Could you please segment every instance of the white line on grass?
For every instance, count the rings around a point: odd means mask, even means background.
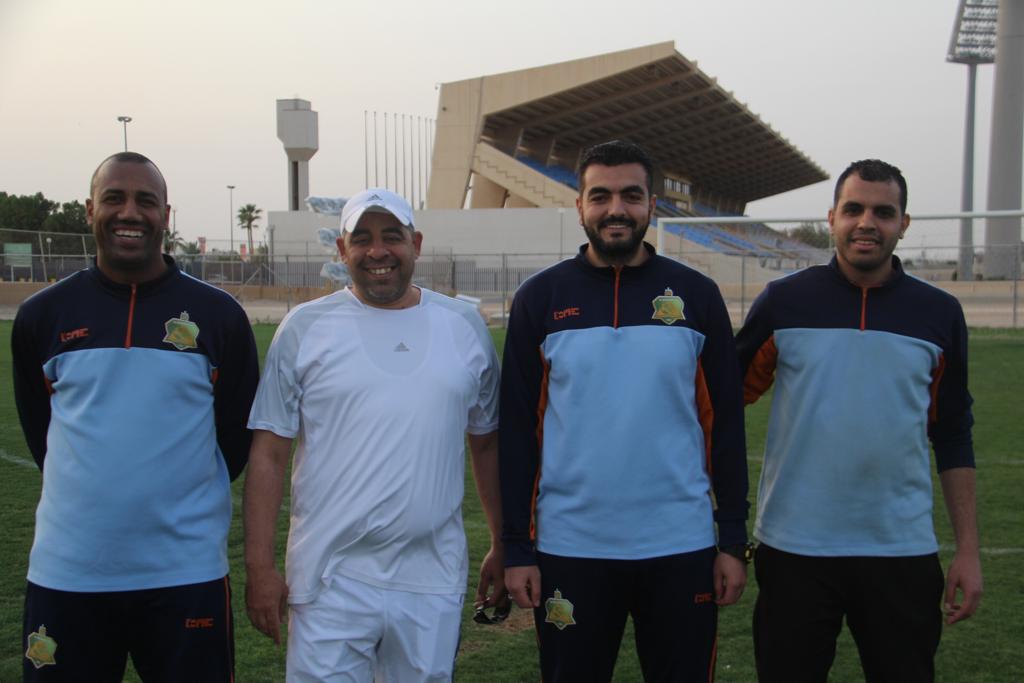
[[[982,555],[999,556],[1024,554],[1024,547],[991,548],[987,547],[982,547],[979,551]],[[941,544],[939,550],[952,552],[956,550],[955,545]]]
[[[19,456],[12,455],[0,448],[0,459],[13,464],[29,468],[36,468],[34,461],[23,458]]]
[[[985,547],[980,549],[980,553],[987,555],[996,556],[1024,554],[1024,547],[994,548]],[[0,460],[8,462],[20,466],[34,469],[36,466],[33,461],[18,456],[12,455],[4,450],[0,449]],[[485,526],[485,523],[472,520],[464,520],[464,524],[466,528],[481,528]],[[241,496],[233,493],[232,500],[235,506],[241,506]],[[955,551],[955,546],[945,544],[940,546],[940,550],[947,551]]]
[[[976,459],[976,464],[980,466],[991,465],[1020,466],[1024,465],[1024,458],[988,458],[982,457]],[[748,462],[763,463],[764,458],[762,452],[748,452],[747,458]]]
[[[1,460],[20,466],[33,469],[36,468],[35,462],[31,460],[18,456],[13,455],[0,448],[0,460]],[[232,493],[232,500],[235,505],[240,507],[242,502],[241,496]]]

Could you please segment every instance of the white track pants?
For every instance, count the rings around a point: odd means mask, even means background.
[[[458,643],[463,595],[435,595],[383,589],[336,574],[314,602],[291,606],[287,656],[287,683],[408,683],[451,680]]]

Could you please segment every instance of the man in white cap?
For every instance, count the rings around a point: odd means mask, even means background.
[[[477,600],[489,602],[504,595],[497,446],[499,366],[495,350],[479,313],[471,306],[411,283],[422,240],[408,202],[388,190],[373,188],[351,198],[343,208],[338,249],[351,277],[350,287],[295,308],[280,324],[268,354],[248,426],[255,430],[244,500],[247,613],[255,627],[279,643],[281,621],[290,605],[287,681],[355,680],[418,681],[451,679],[457,647],[468,561],[461,515],[464,475],[464,435],[468,435],[476,481],[492,537],[491,549],[483,561]],[[275,565],[275,530],[292,440],[299,439],[292,468],[291,515],[284,580]]]

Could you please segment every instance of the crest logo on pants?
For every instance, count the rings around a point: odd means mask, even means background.
[[[47,665],[56,665],[55,653],[58,646],[56,641],[47,635],[47,630],[45,625],[41,625],[37,631],[28,635],[27,639],[28,647],[24,656],[30,660],[37,670]]]
[[[573,615],[574,605],[568,600],[563,598],[560,590],[556,589],[553,597],[546,600],[545,605],[546,616],[545,623],[551,623],[560,630],[564,630],[568,626],[576,624]]]

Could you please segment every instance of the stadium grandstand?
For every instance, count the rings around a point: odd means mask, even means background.
[[[789,141],[675,49],[672,41],[534,68],[441,84],[427,203],[428,209],[541,208],[574,207],[577,190],[575,170],[581,151],[594,143],[623,138],[643,146],[655,160],[654,192],[658,195],[656,216],[742,216],[749,202],[826,180],[828,175]],[[763,225],[667,224],[665,229],[677,240],[685,240],[702,249],[732,255],[756,256],[765,264],[821,260],[821,253]]]

